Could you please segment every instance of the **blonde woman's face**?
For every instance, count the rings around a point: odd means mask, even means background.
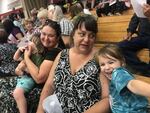
[[[40,18],[39,19],[43,26],[45,24],[46,20],[46,18],[42,17]]]
[[[25,29],[26,27],[27,31],[29,31],[33,29],[33,24],[29,22],[26,24],[25,25]]]
[[[54,10],[52,9],[48,11],[48,19],[52,19],[51,20],[53,19]]]

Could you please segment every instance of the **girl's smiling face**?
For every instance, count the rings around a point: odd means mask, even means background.
[[[101,70],[101,73],[104,74],[107,78],[111,80],[111,78],[113,70],[122,66],[123,66],[122,62],[115,58],[109,55],[103,56],[100,55],[98,58],[99,58],[99,62]]]

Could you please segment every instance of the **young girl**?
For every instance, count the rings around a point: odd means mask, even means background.
[[[105,46],[101,49],[99,50],[98,54],[99,62],[101,70],[101,74],[107,77],[110,82],[109,86],[110,96],[110,103],[111,109],[113,113],[146,113],[146,108],[148,104],[148,99],[147,101],[146,97],[150,97],[150,90],[146,90],[150,85],[147,83],[134,79],[133,75],[124,68],[125,64],[125,60],[119,49],[116,45],[111,44]]]
[[[26,47],[21,47],[21,50],[19,47],[18,49],[14,55],[14,60],[19,61],[21,61],[18,65],[15,70],[15,73],[19,76],[21,76],[21,78],[17,80],[17,85],[13,93],[13,95],[17,103],[17,105],[19,109],[20,113],[27,113],[27,105],[26,101],[25,96],[24,94],[29,92],[33,89],[35,85],[35,81],[34,80],[30,75],[28,72],[28,69],[27,69],[25,61],[22,59],[21,55],[25,48],[26,49],[28,48]],[[40,40],[40,35],[38,34],[34,34],[32,38],[31,37],[31,42],[27,43],[31,45],[32,49],[32,53],[31,58],[35,65],[39,67],[43,60],[42,54],[40,53],[43,53],[44,49],[44,48]],[[18,95],[20,98],[20,96],[23,98],[19,99],[18,100]],[[25,76],[22,76],[23,74]]]

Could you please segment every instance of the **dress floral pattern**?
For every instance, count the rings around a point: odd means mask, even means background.
[[[0,44],[0,73],[3,73],[3,75],[15,75],[15,71],[14,73],[16,67],[18,63],[19,62],[17,62],[13,60],[13,56],[17,49],[16,45],[15,44],[3,43],[5,44]]]
[[[55,88],[56,88],[55,92],[62,107],[64,113],[81,113],[83,112],[94,104],[100,100],[101,88],[99,78],[99,67],[95,60],[96,59],[93,59],[86,63],[83,68],[82,68],[73,75],[71,73],[69,61],[69,50],[65,49],[67,50],[63,50],[61,54],[60,60],[57,67],[55,71]]]

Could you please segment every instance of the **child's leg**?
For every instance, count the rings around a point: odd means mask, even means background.
[[[13,96],[16,101],[18,108],[20,113],[27,113],[27,104],[26,99],[24,93],[24,89],[22,88],[16,88],[13,93]]]
[[[35,81],[30,77],[25,75],[20,79],[18,79],[16,88],[13,93],[13,97],[15,98],[18,108],[20,112],[21,113],[27,113],[27,102],[24,94],[25,94],[26,91],[27,93],[31,91],[33,88],[35,84]]]

